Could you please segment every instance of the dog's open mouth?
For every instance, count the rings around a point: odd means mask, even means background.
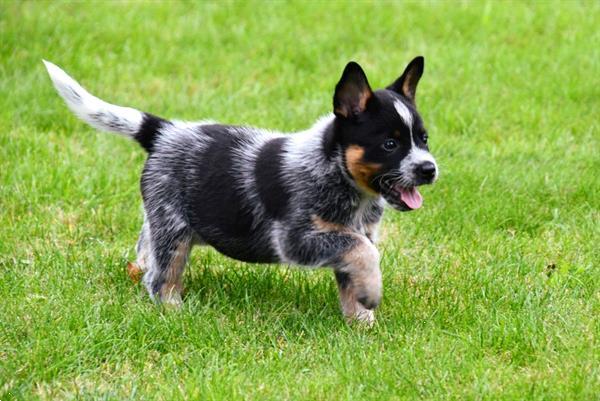
[[[420,208],[423,203],[423,197],[417,189],[416,187],[404,187],[400,185],[396,185],[392,186],[388,186],[383,193],[383,195],[387,202],[393,207],[399,210],[404,211],[414,210]]]

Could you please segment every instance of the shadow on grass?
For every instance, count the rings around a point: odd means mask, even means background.
[[[299,319],[303,321],[333,321],[337,322],[342,321],[338,305],[337,292],[331,272],[325,271],[309,271],[282,266],[245,264],[233,262],[217,265],[191,266],[184,280],[185,292],[183,301],[193,303],[201,307],[210,307],[223,310],[237,316],[263,317],[267,320],[276,319]]]

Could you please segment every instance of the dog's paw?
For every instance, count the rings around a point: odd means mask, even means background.
[[[182,308],[183,302],[180,290],[175,286],[165,286],[161,292],[160,297],[160,302],[164,308],[171,310],[178,310]]]
[[[127,265],[127,273],[130,279],[136,284],[140,282],[142,278],[144,272],[143,271],[137,263],[133,262],[128,262]]]
[[[375,321],[375,315],[373,310],[370,310],[366,309],[364,310],[358,311],[355,318],[357,323],[364,325],[368,327],[372,327],[374,325]]]
[[[161,304],[165,309],[170,310],[180,310],[183,304],[183,300],[179,294],[174,294],[171,296],[167,297],[163,297],[161,300]]]
[[[346,320],[348,324],[355,325],[362,327],[370,328],[374,326],[375,320],[375,315],[373,310],[371,310],[362,308],[356,311],[352,316],[346,316]]]

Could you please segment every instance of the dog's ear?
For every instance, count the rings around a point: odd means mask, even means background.
[[[370,100],[373,100],[373,93],[369,85],[366,75],[360,65],[355,62],[349,62],[346,66],[339,81],[336,86],[333,102],[335,116],[346,118],[351,118],[365,111]]]
[[[409,63],[404,72],[394,83],[386,88],[404,96],[412,102],[414,103],[416,94],[417,85],[424,71],[424,59],[422,56],[418,56]]]

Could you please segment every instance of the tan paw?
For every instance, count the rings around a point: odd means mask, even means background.
[[[183,304],[181,293],[178,286],[172,285],[165,285],[162,290],[160,300],[161,298],[161,303],[166,309],[176,310],[180,309]]]
[[[346,315],[346,320],[348,324],[355,324],[361,326],[370,328],[374,325],[375,321],[375,316],[374,311],[362,307],[358,307],[351,315]]]
[[[143,271],[137,263],[133,262],[128,262],[127,267],[127,272],[130,279],[136,284],[140,282],[144,272]]]
[[[355,322],[365,326],[367,327],[371,327],[374,325],[375,321],[375,315],[373,310],[363,309],[358,311],[357,312],[354,318]]]

